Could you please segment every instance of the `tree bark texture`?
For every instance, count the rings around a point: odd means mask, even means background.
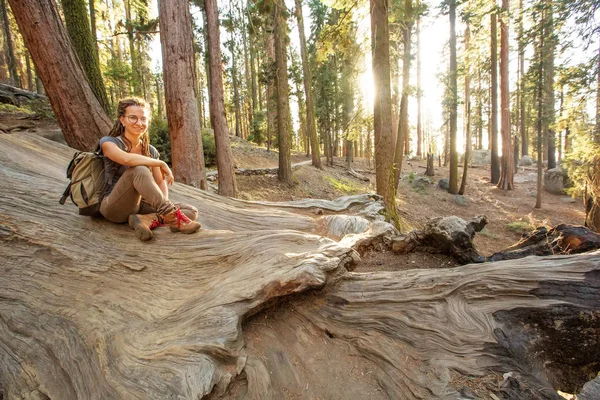
[[[314,103],[311,84],[312,84],[312,72],[308,60],[305,34],[301,0],[295,0],[296,9],[295,11],[298,25],[300,45],[300,50],[302,62],[304,91],[306,100],[306,119],[311,149],[311,157],[313,166],[320,169],[322,168],[321,161],[319,141],[317,136],[314,109]]]
[[[515,170],[510,122],[510,103],[509,80],[509,27],[509,0],[502,0],[502,8],[503,12],[500,24],[501,47],[500,62],[500,83],[501,105],[501,130],[502,144],[501,175],[498,184],[499,188],[505,190],[514,190],[514,176]]]
[[[396,192],[394,184],[394,177],[392,167],[394,155],[394,140],[392,128],[392,119],[390,81],[389,29],[388,24],[388,6],[386,0],[370,0],[371,30],[372,62],[373,79],[375,88],[374,111],[374,148],[376,176],[376,190],[384,199],[388,213],[397,220],[396,201]]]
[[[203,189],[207,188],[204,159],[195,85],[196,81],[194,62],[193,37],[189,7],[189,2],[182,0],[173,0],[159,2],[159,13],[161,21],[161,43],[163,60],[168,61],[163,63],[163,71],[165,91],[166,108],[172,152],[172,163],[174,175],[176,181]]]
[[[450,118],[449,122],[450,128],[450,145],[449,154],[450,158],[449,177],[449,185],[448,192],[451,194],[458,194],[458,164],[457,141],[457,78],[456,32],[456,0],[450,0],[449,7],[450,29],[450,60],[449,81],[450,103]]]
[[[404,10],[406,17],[402,31],[403,39],[403,59],[402,82],[402,87],[398,126],[395,150],[394,159],[394,187],[397,188],[399,183],[402,168],[403,156],[408,153],[408,144],[409,128],[408,111],[409,89],[410,77],[412,40],[413,12],[412,0],[405,0],[404,5]]]
[[[55,0],[9,0],[14,15],[21,33],[45,88],[58,123],[69,145],[80,150],[93,150],[97,145],[98,139],[109,132],[112,124],[90,87],[59,14]]]
[[[276,67],[275,80],[277,103],[277,126],[279,150],[279,164],[278,179],[283,182],[287,183],[291,183],[291,145],[289,113],[289,88],[287,68],[287,54],[286,50],[287,38],[287,9],[283,0],[278,0],[275,5],[275,29],[274,33],[275,47],[275,57]]]
[[[106,92],[100,68],[98,53],[96,47],[96,37],[92,35],[85,0],[61,0],[67,31],[81,63],[91,88],[96,96],[101,105],[107,114],[111,114],[111,109]]]
[[[491,151],[491,184],[497,184],[500,179],[500,162],[498,152],[498,121],[497,116],[498,112],[498,83],[497,56],[498,52],[497,43],[497,14],[493,12],[490,14],[491,24],[491,106],[490,113],[491,125],[490,145]]]
[[[470,381],[491,375],[497,378],[489,391],[499,398],[528,398],[557,399],[555,389],[578,391],[598,370],[598,319],[600,311],[600,253],[538,257],[449,268],[416,269],[400,271],[351,272],[361,267],[360,252],[377,247],[387,249],[396,232],[389,224],[357,215],[384,207],[379,196],[351,196],[332,201],[305,200],[278,204],[246,202],[217,196],[186,185],[174,184],[172,198],[198,207],[204,230],[194,235],[175,234],[158,227],[151,245],[136,240],[130,227],[78,216],[75,207],[60,206],[56,200],[66,182],[63,171],[74,150],[32,134],[0,135],[0,177],[5,195],[0,198],[0,259],[0,373],[4,398],[61,399],[186,399],[215,398],[282,399],[296,393],[298,398],[425,399],[465,397],[455,378],[463,376]],[[504,372],[511,376],[498,383]]]
[[[207,27],[208,60],[210,73],[209,92],[209,103],[211,124],[214,131],[217,156],[217,164],[219,184],[219,194],[231,197],[236,197],[236,182],[234,172],[234,162],[229,139],[229,132],[226,119],[223,86],[222,67],[219,31],[218,8],[216,0],[205,0],[204,5],[206,11]]]

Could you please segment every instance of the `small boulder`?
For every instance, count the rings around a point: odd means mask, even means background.
[[[457,205],[465,207],[469,205],[469,201],[468,200],[465,196],[461,195],[455,195],[454,198]]]
[[[554,168],[545,172],[544,177],[544,188],[547,192],[555,194],[564,194],[564,190],[568,185],[569,181],[568,176],[566,172],[560,168]]]
[[[448,190],[449,188],[449,179],[445,178],[443,178],[438,181],[438,187],[443,190]]]
[[[530,166],[534,164],[532,157],[528,155],[523,155],[519,162],[519,166]]]
[[[420,190],[423,190],[427,188],[434,183],[430,178],[423,176],[419,176],[415,178],[414,179],[411,184],[413,188]]]

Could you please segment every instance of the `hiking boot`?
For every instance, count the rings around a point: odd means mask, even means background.
[[[167,214],[161,216],[162,223],[169,226],[172,232],[181,232],[185,234],[190,234],[195,232],[199,230],[202,225],[198,222],[190,220],[178,207],[177,209]]]
[[[152,230],[161,225],[161,224],[156,213],[150,214],[133,214],[129,215],[128,221],[130,226],[135,230],[135,234],[138,239],[145,241],[152,239],[153,235]]]

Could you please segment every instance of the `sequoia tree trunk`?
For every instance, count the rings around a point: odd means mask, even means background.
[[[89,85],[62,21],[54,0],[8,0],[26,45],[33,59],[38,74],[44,86],[58,123],[69,145],[80,150],[91,150],[97,146],[98,139],[109,132],[112,124]]]
[[[283,1],[280,1],[275,3],[275,14],[274,18],[275,26],[274,32],[275,50],[275,66],[276,64],[275,80],[277,103],[277,126],[279,154],[279,164],[278,179],[283,182],[287,183],[291,183],[291,146],[289,112],[289,89],[287,67],[287,54],[286,50],[287,26],[287,16],[288,12]]]
[[[161,23],[161,42],[163,61],[163,71],[165,91],[166,108],[172,152],[172,163],[175,180],[179,182],[205,189],[207,188],[203,150],[200,134],[201,130],[197,103],[193,43],[193,37],[189,7],[189,2],[185,0],[159,1],[159,11]]]

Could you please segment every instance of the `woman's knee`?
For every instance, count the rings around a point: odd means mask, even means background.
[[[132,166],[134,167],[129,167],[128,170],[135,176],[152,177],[152,173],[150,169],[146,166]]]

